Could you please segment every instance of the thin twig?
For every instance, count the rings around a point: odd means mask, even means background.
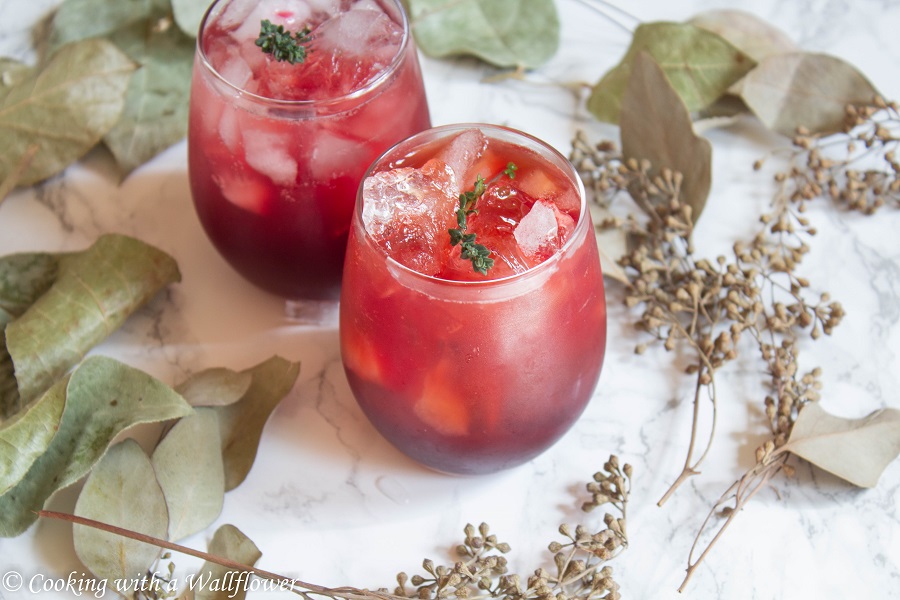
[[[42,517],[62,520],[75,524],[90,527],[161,548],[192,556],[230,569],[249,572],[264,579],[285,584],[289,583],[289,591],[305,597],[311,594],[345,600],[409,600],[401,596],[350,587],[330,588],[308,583],[251,566],[229,559],[137,532],[91,519],[60,512],[41,510],[36,513]]]

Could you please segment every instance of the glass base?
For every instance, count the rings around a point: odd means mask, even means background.
[[[339,304],[337,300],[307,300],[285,300],[285,317],[293,324],[319,326],[327,326],[336,325],[338,321],[338,308]]]

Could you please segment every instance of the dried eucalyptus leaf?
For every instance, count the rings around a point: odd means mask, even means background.
[[[604,276],[623,283],[628,283],[627,275],[618,263],[619,259],[627,253],[626,235],[623,229],[619,227],[608,229],[596,229],[595,236],[597,241],[602,271]],[[598,224],[613,216],[607,209],[595,203],[591,203],[590,209],[593,223]]]
[[[37,518],[36,513],[56,490],[66,487],[84,476],[105,453],[108,446],[120,432],[138,423],[156,422],[183,417],[191,413],[192,409],[174,390],[142,371],[106,357],[92,356],[87,359],[67,377],[65,405],[58,430],[44,453],[32,464],[25,477],[0,498],[0,536],[11,537],[23,533]],[[3,452],[17,452],[14,448],[3,448]]]
[[[634,59],[628,84],[625,90],[620,122],[623,154],[628,159],[648,160],[652,166],[650,175],[655,178],[665,167],[682,174],[680,199],[692,208],[692,217],[695,223],[702,212],[711,187],[712,147],[707,139],[695,135],[687,108],[669,82],[664,71],[648,53],[640,52]]]
[[[748,114],[751,112],[741,98],[730,93],[726,93],[712,104],[692,114],[692,118],[695,123],[695,131],[700,131],[700,127],[710,128],[718,126],[726,126],[732,124],[739,115]]]
[[[735,86],[734,90],[767,127],[786,136],[793,136],[799,126],[805,127],[814,133],[828,133],[838,131],[842,127],[846,104],[870,102],[878,93],[872,84],[853,66],[838,58],[823,54],[797,52],[772,56],[764,60]]]
[[[253,380],[253,375],[248,371],[236,372],[226,368],[212,368],[200,372],[192,376],[175,388],[192,406],[223,406],[235,403],[245,395]]]
[[[672,86],[690,111],[699,111],[712,104],[755,65],[753,60],[717,34],[687,23],[655,22],[641,25],[635,30],[630,47],[618,65],[606,73],[594,87],[588,101],[588,109],[599,120],[618,124],[623,104],[623,97],[636,57],[642,52],[646,52],[662,67]]]
[[[93,469],[79,495],[74,511],[76,515],[158,538],[165,538],[168,521],[166,502],[148,457],[138,443],[132,439],[128,439],[113,446]],[[152,545],[87,526],[73,525],[74,550],[80,560],[96,577],[110,582],[132,580],[149,571],[160,553],[160,549]]]
[[[124,111],[114,127],[104,136],[103,141],[113,154],[123,174],[127,174],[185,137],[187,128],[191,73],[196,42],[174,27],[149,31],[143,22],[112,33],[109,38],[113,42],[140,66],[131,78],[125,99]]]
[[[68,43],[91,38],[104,37],[122,28],[142,22],[153,17],[162,18],[169,13],[168,0],[115,1],[103,0],[65,0],[57,9],[51,22],[49,38],[51,52]]]
[[[203,530],[215,521],[222,509],[225,491],[223,462],[218,420],[214,411],[209,408],[195,409],[194,414],[180,419],[168,432],[153,452],[151,460],[157,479],[165,497],[165,504],[168,509],[168,540],[176,541]]]
[[[555,53],[559,44],[559,17],[553,0],[407,0],[411,24],[419,48],[426,54],[433,57],[443,57],[455,55],[472,55],[495,66],[535,68],[547,62]]]
[[[247,580],[237,575],[244,572],[206,561],[195,576],[194,581],[205,583],[196,589],[194,600],[243,600],[246,595],[247,587],[238,583]],[[229,524],[225,524],[216,531],[208,548],[208,552],[213,555],[226,558],[249,567],[255,566],[262,554],[255,544],[237,528]]]
[[[234,489],[245,479],[254,462],[263,428],[273,410],[292,388],[298,376],[300,365],[276,356],[244,372],[252,375],[252,382],[248,390],[238,402],[225,406],[215,407],[219,418],[223,457],[225,468],[226,491]]]
[[[37,153],[19,180],[19,185],[30,185],[57,173],[82,156],[98,142],[115,124],[123,110],[125,92],[135,65],[109,41],[94,39],[74,43],[56,54],[43,69],[33,71],[13,85],[0,104],[0,181],[5,180],[33,144],[38,145]]]
[[[23,410],[26,404],[20,398],[15,375],[13,364],[6,347],[5,328],[0,327],[0,425],[4,424],[7,420],[22,410]]]
[[[687,22],[717,34],[729,42],[757,63],[769,56],[796,51],[797,47],[790,37],[777,27],[751,13],[735,9],[714,9],[697,14]]]
[[[4,325],[22,315],[40,296],[46,292],[57,278],[59,263],[58,255],[47,253],[21,253],[0,257],[0,325]]]
[[[891,408],[876,411],[861,419],[846,419],[829,414],[815,401],[807,404],[799,414],[784,449],[837,476],[859,487],[875,487],[882,472],[900,453],[900,410]]]
[[[171,0],[172,7],[176,24],[181,31],[190,37],[196,38],[199,32],[200,25],[207,9],[210,3],[209,0]]]
[[[0,57],[0,103],[3,100],[15,84],[27,77],[32,69],[25,63],[16,59],[7,57]]]
[[[61,380],[51,388],[44,395],[4,424],[0,430],[0,495],[4,494],[25,477],[30,467],[47,449],[59,425],[65,403],[66,380]]]
[[[80,360],[87,352],[121,325],[125,319],[167,285],[181,279],[177,264],[168,254],[136,239],[120,235],[103,235],[86,251],[60,255],[56,280],[22,315],[6,325],[6,347],[13,361],[18,389],[22,400],[26,403],[46,389]]]

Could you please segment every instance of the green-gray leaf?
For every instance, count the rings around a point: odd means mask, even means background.
[[[247,586],[239,585],[241,581],[247,580],[236,575],[243,571],[226,567],[210,562],[205,562],[195,577],[195,581],[203,581],[206,585],[199,586],[195,593],[195,600],[242,600],[246,597]],[[238,529],[232,525],[226,523],[216,531],[208,548],[210,554],[228,559],[250,567],[254,566],[262,555],[256,545]],[[228,572],[236,574],[228,576]]]
[[[795,51],[797,47],[787,34],[770,23],[748,12],[734,9],[716,9],[699,13],[689,20],[689,23],[718,34],[757,63],[769,56]]]
[[[27,77],[32,69],[25,63],[16,59],[7,57],[0,57],[0,103],[5,97],[16,83]]]
[[[219,417],[225,474],[226,490],[230,490],[236,487],[245,479],[255,459],[263,428],[271,413],[278,404],[289,392],[297,379],[300,365],[276,356],[246,371],[252,375],[252,383],[240,401],[226,406],[216,407]]]
[[[177,27],[169,27],[162,31],[147,31],[146,24],[140,23],[118,31],[110,36],[111,40],[140,66],[131,79],[125,101],[125,109],[117,123],[102,139],[114,156],[123,174],[129,173],[186,136],[191,73],[196,41],[184,35]]]
[[[810,402],[802,409],[793,427],[788,441],[782,449],[799,456],[817,466],[857,486],[869,488],[875,487],[882,472],[900,453],[900,409],[885,409],[876,411],[861,419],[848,419],[834,416],[826,412],[818,402]]]
[[[247,392],[253,380],[253,375],[250,371],[238,372],[225,368],[211,368],[193,375],[175,388],[192,406],[222,406],[232,404],[241,399]]]
[[[169,13],[168,0],[132,0],[111,2],[107,0],[65,0],[57,9],[53,16],[49,36],[51,53],[63,45],[71,42],[98,37],[104,37],[118,30],[153,18],[162,19]]]
[[[30,185],[57,173],[82,156],[98,142],[115,124],[123,110],[125,92],[135,65],[109,41],[94,39],[75,43],[58,52],[42,70],[34,71],[14,84],[0,104],[0,181],[5,180],[33,145],[37,145],[37,153],[19,180],[19,185]]]
[[[194,414],[180,419],[165,436],[153,452],[151,461],[164,495],[169,517],[168,540],[176,541],[207,528],[219,515],[223,506],[225,489],[223,463],[218,418],[211,408],[198,408]]]
[[[36,520],[36,513],[54,492],[73,483],[85,475],[104,454],[108,446],[120,432],[135,424],[180,418],[191,413],[192,409],[174,390],[143,372],[106,357],[96,356],[87,359],[67,377],[66,402],[57,432],[44,453],[32,464],[25,477],[0,498],[0,536],[8,537],[20,535]]]
[[[30,406],[5,423],[0,431],[0,495],[4,494],[23,478],[33,463],[45,452],[57,430],[65,403],[66,380],[61,380]]]
[[[209,0],[172,0],[172,7],[174,14],[175,21],[181,31],[190,37],[196,38],[198,34],[201,22],[210,3]]]
[[[594,87],[588,101],[588,109],[599,120],[614,123],[618,122],[622,104],[622,97],[627,86],[634,61],[641,51],[647,52],[662,68],[674,89],[684,102],[690,112],[700,111],[714,102],[755,65],[754,61],[717,34],[687,23],[654,22],[641,25],[635,30],[630,47],[618,65],[606,73]]]
[[[181,278],[176,263],[169,255],[136,239],[120,235],[103,235],[86,251],[60,256],[56,280],[22,315],[6,326],[6,347],[13,361],[18,390],[22,401],[27,402],[41,393],[79,361],[94,346],[120,326],[126,318],[167,285]],[[27,292],[35,279],[25,278]],[[41,282],[40,287],[47,283],[39,276]]]
[[[535,68],[547,62],[555,53],[559,44],[559,18],[553,0],[407,0],[412,27],[418,45],[428,56],[441,57],[456,55],[472,55],[496,66]]]
[[[771,56],[763,61],[735,86],[735,90],[758,118],[770,129],[787,136],[794,136],[798,127],[804,127],[815,133],[828,133],[838,131],[842,127],[846,104],[870,102],[878,93],[872,84],[853,66],[838,58],[822,54],[796,52]]]
[[[23,314],[54,282],[58,274],[59,256],[47,253],[22,253],[0,257],[0,325],[4,325]]]
[[[78,497],[73,514],[157,538],[165,538],[168,519],[163,491],[157,482],[149,459],[139,444],[131,438],[113,446],[93,469]],[[90,527],[75,524],[73,531],[75,552],[83,564],[98,578],[110,582],[131,580],[149,570],[160,553],[160,549],[143,542]]]
[[[681,200],[691,206],[693,221],[697,221],[704,207],[711,185],[712,147],[707,139],[695,135],[687,108],[669,82],[663,70],[648,53],[640,52],[634,59],[628,84],[625,91],[621,119],[621,131],[623,154],[626,158],[647,159],[652,164],[651,176],[657,176],[664,167],[680,173],[684,176],[681,185]]]

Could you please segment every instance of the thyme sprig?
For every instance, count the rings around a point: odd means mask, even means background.
[[[483,245],[475,242],[477,235],[473,233],[466,233],[468,217],[478,212],[475,206],[479,198],[486,192],[487,188],[505,175],[510,179],[514,179],[518,167],[510,161],[503,171],[487,182],[478,174],[472,190],[459,194],[459,207],[456,211],[457,228],[448,229],[451,246],[461,245],[461,257],[472,262],[474,271],[487,275],[488,270],[493,267],[494,261],[490,256],[491,251]]]
[[[900,168],[894,154],[900,138],[900,114],[896,105],[876,98],[871,104],[848,107],[844,130],[834,135],[814,135],[802,130],[794,137],[787,169],[775,174],[776,190],[768,211],[760,217],[760,228],[751,241],[735,243],[731,253],[711,260],[696,256],[693,244],[694,221],[691,208],[680,195],[681,174],[666,170],[653,177],[647,161],[626,160],[610,141],[592,145],[581,133],[573,142],[572,159],[596,202],[608,208],[615,199],[630,194],[643,212],[632,212],[624,219],[611,218],[597,228],[621,227],[631,236],[631,251],[619,261],[629,279],[623,296],[626,306],[640,310],[636,325],[668,351],[686,347],[693,358],[684,370],[695,378],[692,427],[686,459],[680,474],[658,502],[661,506],[686,479],[699,474],[699,467],[711,450],[715,434],[717,406],[716,373],[737,356],[742,338],[752,338],[769,377],[763,401],[770,438],[756,450],[756,464],[735,482],[713,506],[694,540],[682,589],[743,506],[779,472],[790,476],[794,470],[784,449],[802,407],[819,398],[821,369],[801,371],[798,359],[800,339],[830,335],[844,316],[843,307],[826,293],[811,294],[812,284],[796,270],[810,250],[809,241],[817,232],[804,213],[810,200],[829,199],[844,208],[870,214],[884,205],[900,206]],[[719,514],[724,518],[704,547],[701,539]],[[711,410],[711,425],[705,434],[699,430],[702,410]],[[833,158],[835,148],[844,148],[845,158]],[[648,343],[640,343],[634,351],[644,353]]]
[[[308,49],[304,44],[310,43],[310,28],[306,27],[293,34],[285,29],[283,25],[276,26],[267,19],[261,21],[261,27],[260,34],[255,43],[265,53],[272,54],[274,59],[280,62],[286,61],[292,64],[303,63],[308,55]]]

